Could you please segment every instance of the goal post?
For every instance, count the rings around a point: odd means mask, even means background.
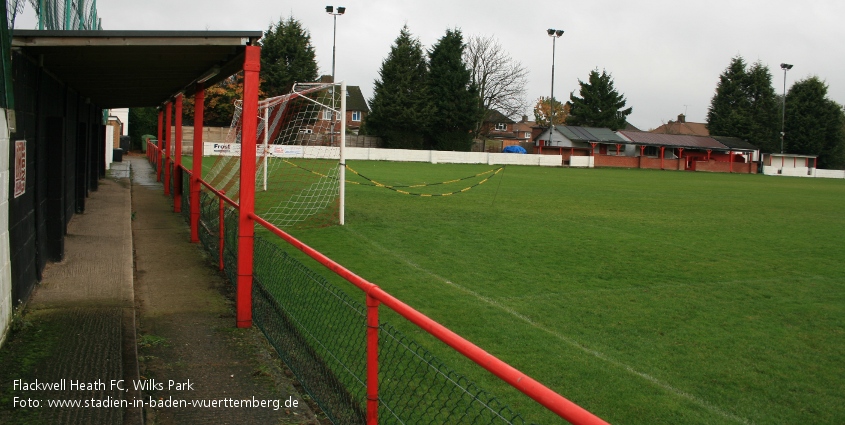
[[[301,226],[316,227],[345,223],[345,189],[346,99],[346,83],[296,83],[288,94],[258,101],[258,128],[256,134],[256,214],[280,228]],[[233,119],[225,144],[222,144],[207,179],[211,185],[237,201],[237,184],[242,134],[240,130],[243,110],[242,102],[236,101]]]

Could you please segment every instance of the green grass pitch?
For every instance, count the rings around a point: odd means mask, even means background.
[[[611,423],[841,423],[845,418],[845,184],[839,180],[641,170],[509,167],[501,175],[465,193],[441,198],[412,197],[373,187],[347,186],[347,226],[298,231],[303,240],[453,330]],[[389,184],[435,183],[496,168],[482,165],[443,165],[350,161],[350,165],[363,174]],[[474,374],[480,384],[537,423],[555,423],[535,402],[517,396],[482,371]],[[433,350],[450,363],[465,363],[431,343]],[[447,192],[458,186],[415,189],[419,193]]]
[[[295,230],[295,236],[439,322],[611,423],[641,424],[804,423],[844,423],[845,412],[845,181],[715,173],[612,169],[576,169],[508,166],[502,173],[467,192],[445,197],[414,197],[371,186],[347,185],[347,225]],[[422,341],[435,354],[536,423],[563,423],[560,419],[394,315],[381,316]],[[499,166],[349,161],[350,167],[382,183],[396,185],[441,182],[479,173]],[[471,181],[407,190],[418,193],[450,192],[469,185]],[[347,285],[350,294],[362,295]]]

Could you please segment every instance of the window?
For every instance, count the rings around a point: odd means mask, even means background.
[[[352,111],[351,117],[352,115],[352,121],[359,122],[361,121],[361,111]]]
[[[659,148],[655,146],[646,146],[645,150],[644,151],[644,156],[650,156],[655,157],[659,156]]]
[[[497,132],[498,131],[506,131],[507,129],[507,124],[505,123],[497,123],[495,128]]]
[[[524,138],[526,139],[530,139],[531,137],[531,133],[529,132],[525,132],[524,134]]]
[[[329,109],[324,109],[323,114],[323,120],[329,121],[332,120],[332,111]]]

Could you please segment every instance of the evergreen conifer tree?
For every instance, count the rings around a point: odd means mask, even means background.
[[[813,76],[795,83],[790,89],[786,97],[785,143],[785,152],[801,154],[818,155],[819,160],[818,168],[839,169],[845,167],[845,115],[841,105],[827,98],[828,86],[817,77]]]
[[[736,137],[747,141],[758,147],[764,152],[779,152],[779,103],[772,84],[772,77],[768,67],[756,61],[749,69],[741,55],[732,59],[730,64],[721,75],[708,112],[708,129],[711,135]]]
[[[295,82],[312,82],[318,79],[318,70],[309,32],[293,16],[286,19],[280,19],[278,23],[270,25],[261,40],[261,73],[262,77],[261,90],[268,96],[276,96],[288,93]]]
[[[392,148],[419,149],[426,148],[425,139],[431,118],[432,110],[429,99],[427,82],[428,72],[423,50],[418,39],[413,38],[406,24],[401,31],[379,71],[380,78],[374,82],[374,94],[370,102],[370,112],[366,119],[367,132],[382,137],[386,146]]]
[[[463,53],[465,46],[460,29],[446,31],[445,35],[435,44],[429,53],[429,65],[428,92],[433,110],[429,128],[429,136],[435,149],[444,150],[469,151],[472,145],[472,131],[481,114],[477,88],[471,81],[471,70],[467,68],[463,60]]]
[[[626,100],[623,95],[619,94],[615,88],[611,75],[602,70],[601,75],[596,69],[591,71],[587,83],[579,79],[580,91],[580,97],[575,95],[573,91],[570,95],[571,110],[565,122],[569,125],[599,127],[606,127],[613,130],[624,129],[626,124],[626,117],[631,114],[632,108],[625,108]]]

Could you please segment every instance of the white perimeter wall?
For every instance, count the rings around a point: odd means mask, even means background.
[[[350,148],[345,149],[346,160],[376,160],[402,162],[454,163],[503,165],[562,166],[562,155],[545,155],[501,153],[439,151],[371,148]],[[339,158],[339,148],[312,146],[299,147],[295,146],[280,146],[274,145],[269,149],[273,157],[303,158]],[[240,155],[240,144],[204,143],[204,156],[233,156]],[[257,148],[258,156],[262,155],[263,147],[259,144]]]
[[[9,214],[9,185],[10,173],[9,169],[10,163],[9,158],[10,142],[5,110],[0,108],[0,347],[6,338],[12,318],[12,296],[11,273],[8,218]]]
[[[804,167],[789,167],[763,166],[763,174],[767,175],[780,176],[810,177],[823,178],[832,178],[845,179],[845,170],[837,170],[819,169]]]

